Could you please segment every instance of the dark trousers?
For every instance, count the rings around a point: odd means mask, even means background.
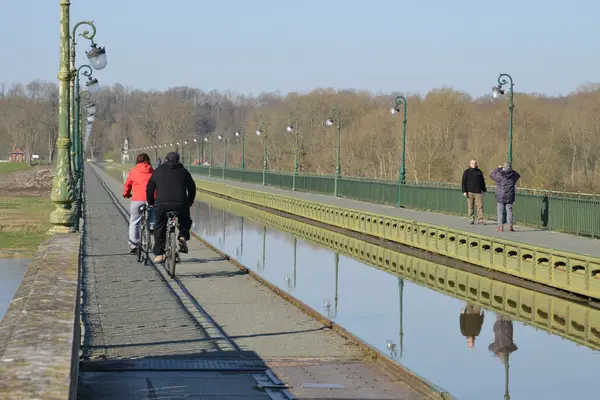
[[[190,206],[179,203],[157,203],[155,206],[155,216],[156,220],[154,228],[154,255],[161,255],[165,253],[166,232],[167,218],[167,213],[172,211],[179,213],[179,238],[184,238],[186,241],[190,239],[190,230],[192,223],[190,216]]]

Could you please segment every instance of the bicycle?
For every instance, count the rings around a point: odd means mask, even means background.
[[[145,253],[144,265],[148,265],[149,258],[149,254],[152,244],[153,222],[151,218],[148,217],[153,210],[153,206],[143,205],[139,208],[141,215],[139,230],[139,235],[140,241],[137,247],[138,262],[142,262],[143,254]]]
[[[166,229],[167,233],[166,237],[165,254],[165,265],[167,272],[171,278],[175,278],[175,271],[176,263],[180,261],[179,254],[177,250],[178,240],[177,230],[179,227],[179,213],[172,211],[166,213],[167,220]]]

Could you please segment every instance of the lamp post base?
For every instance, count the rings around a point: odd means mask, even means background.
[[[73,210],[69,204],[58,204],[56,209],[50,214],[50,222],[54,225],[48,232],[50,235],[58,233],[72,233],[76,231],[73,227]]]

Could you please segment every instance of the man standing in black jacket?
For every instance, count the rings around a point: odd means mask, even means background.
[[[179,213],[179,244],[181,253],[188,253],[187,242],[190,238],[190,230],[192,223],[190,216],[190,208],[195,200],[196,190],[196,185],[190,173],[179,161],[179,155],[175,152],[169,152],[160,168],[155,169],[147,184],[146,191],[147,204],[155,206],[156,219],[154,233],[155,242],[154,247],[155,263],[164,262],[167,217],[166,213],[173,211]]]
[[[483,201],[483,194],[487,192],[484,175],[479,168],[476,160],[472,159],[470,162],[470,167],[464,171],[462,179],[462,190],[463,194],[468,200],[468,216],[470,224],[474,224],[474,206],[477,207],[478,220],[480,224],[484,224]]]

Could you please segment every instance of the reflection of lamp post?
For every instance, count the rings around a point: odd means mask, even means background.
[[[506,400],[510,400],[509,389],[509,358],[510,354],[507,354],[507,356],[505,366],[505,390],[504,399]]]
[[[335,252],[335,288],[334,309],[334,319],[337,315],[338,309],[338,298],[339,278],[339,253]]]
[[[240,238],[240,256],[243,257],[243,253],[244,231],[244,217],[241,217],[241,226],[240,233],[241,231]]]
[[[299,122],[297,121],[295,125],[288,125],[285,130],[289,133],[295,133],[295,159],[293,177],[293,191],[296,191],[296,181],[298,173],[299,165]]]
[[[401,205],[401,185],[405,183],[405,160],[406,138],[407,114],[407,102],[405,96],[397,96],[396,101],[396,106],[390,109],[392,114],[400,113],[400,106],[403,106],[403,131],[402,136],[401,159],[401,163],[398,186],[397,203],[398,209]]]
[[[341,174],[341,126],[340,113],[339,109],[334,109],[332,113],[335,118],[336,116],[337,122],[337,152],[336,167],[334,185],[334,196],[337,196],[338,192],[338,180]],[[333,118],[328,118],[325,122],[325,126],[329,127],[333,126],[335,122]]]
[[[508,147],[508,162],[512,165],[513,154],[512,150],[513,134],[513,118],[514,102],[513,103],[514,94],[513,93],[514,85],[512,77],[508,74],[503,73],[499,75],[498,81],[498,85],[492,88],[494,98],[497,98],[501,96],[505,93],[501,86],[508,84],[510,84],[509,89],[509,124]],[[508,80],[504,78],[508,78]]]
[[[260,123],[260,128],[255,132],[259,136],[263,136],[263,168],[262,181],[263,187],[266,183],[266,179],[267,161],[267,133],[266,126],[264,123]]]
[[[335,319],[337,316],[338,309],[338,305],[339,271],[339,254],[337,251],[334,256],[335,264],[335,283],[334,306],[333,314],[331,311],[331,304],[329,300],[325,300],[324,307],[327,313],[328,319]]]
[[[293,251],[293,279],[292,279],[288,276],[286,276],[285,280],[289,289],[295,289],[296,287],[296,282],[297,260],[297,239],[298,238],[294,237],[293,246],[294,250]]]
[[[266,226],[263,226],[263,241],[262,260],[262,268],[263,272],[265,268],[266,256],[266,234],[267,230]]]
[[[225,210],[223,210],[223,218],[222,223],[223,227],[222,236],[222,240],[223,246],[225,246],[226,232],[227,214]]]
[[[403,352],[403,294],[404,282],[403,278],[398,278],[399,294],[399,309],[400,331],[400,345],[399,358],[402,358]]]

